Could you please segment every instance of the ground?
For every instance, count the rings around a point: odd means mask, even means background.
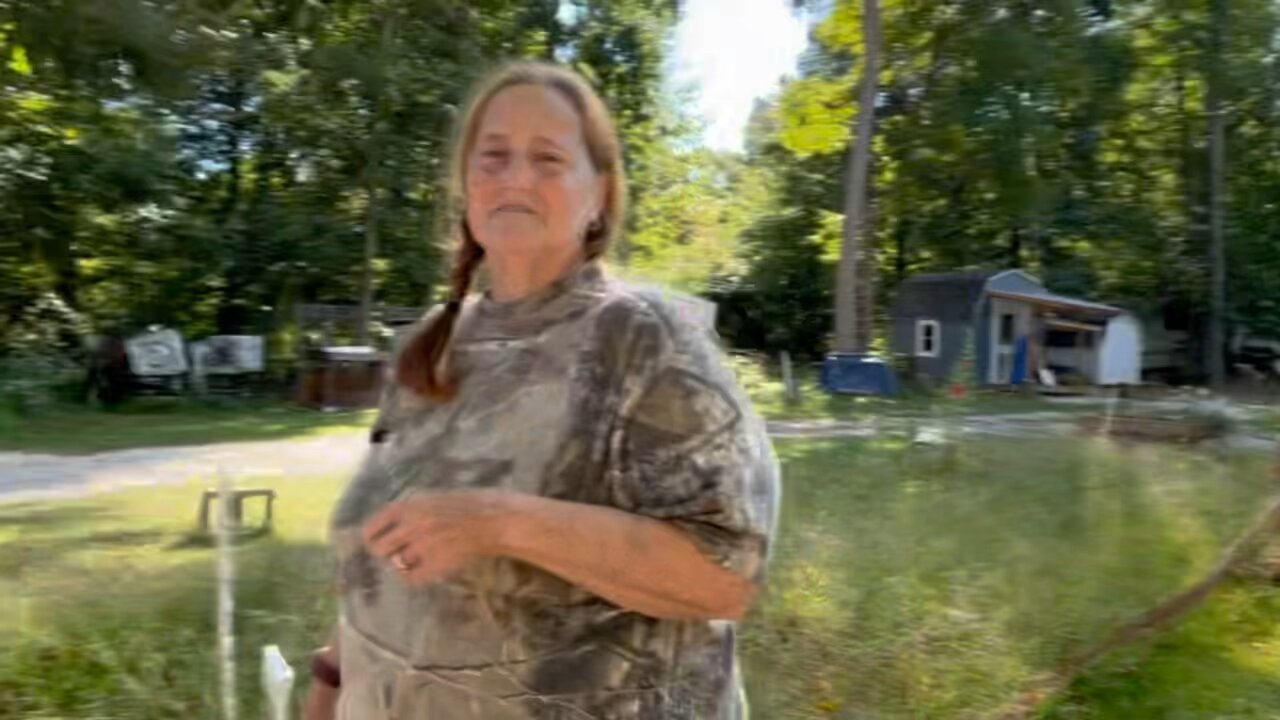
[[[373,417],[370,411],[323,413],[277,402],[236,400],[208,401],[202,402],[170,397],[136,399],[112,411],[87,411],[81,406],[57,405],[28,416],[21,416],[0,411],[0,451],[21,451],[30,453],[85,454],[130,448],[196,445],[224,442],[293,438],[354,430],[368,425]]]
[[[1128,446],[1070,435],[1071,416],[1039,406],[991,409],[932,406],[865,412],[852,400],[845,412],[802,421],[793,413],[770,412],[786,479],[781,526],[766,592],[743,629],[742,654],[754,718],[986,718],[1069,652],[1200,577],[1273,489],[1268,456],[1219,446],[1205,451],[1145,445]],[[0,717],[215,718],[213,549],[193,532],[197,498],[219,463],[243,484],[270,486],[280,494],[275,531],[246,539],[237,547],[237,636],[243,717],[258,717],[257,654],[262,644],[277,643],[296,666],[323,634],[333,612],[324,529],[329,508],[363,441],[363,417],[310,416],[330,426],[320,437],[301,421],[262,433],[240,430],[239,443],[122,451],[92,456],[11,454],[0,459],[0,563],[0,645]],[[1104,660],[1043,714],[1048,718],[1276,718],[1274,698],[1280,697],[1280,587],[1254,579],[1235,579],[1176,630]],[[183,408],[116,414],[111,447],[132,447],[170,426],[198,440],[197,419]],[[58,444],[40,450],[80,451],[102,440],[97,422],[57,420]],[[264,408],[229,408],[196,411],[214,419],[217,439]],[[59,500],[35,500],[40,483],[54,483],[64,497],[139,483],[148,485]]]

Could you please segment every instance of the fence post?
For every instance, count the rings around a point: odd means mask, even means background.
[[[231,543],[231,527],[227,524],[231,513],[233,484],[229,474],[219,466],[218,471],[219,480],[218,489],[220,509],[217,525],[217,612],[216,616],[218,641],[217,645],[221,677],[221,707],[223,720],[238,720],[238,702],[235,679],[235,645],[233,621],[234,604],[234,567]]]
[[[781,367],[785,391],[785,398],[788,403],[795,403],[798,399],[798,389],[795,381],[791,357],[788,351],[783,350],[780,354]]]

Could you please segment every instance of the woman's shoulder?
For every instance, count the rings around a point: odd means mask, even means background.
[[[653,325],[668,341],[687,341],[694,337],[715,338],[716,304],[701,298],[655,285],[617,280],[611,280],[598,314],[603,324],[614,324],[626,327]]]

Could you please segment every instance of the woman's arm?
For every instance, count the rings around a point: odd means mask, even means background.
[[[532,495],[518,495],[510,498],[511,515],[499,534],[499,553],[534,565],[578,585],[622,607],[654,617],[669,619],[742,619],[755,594],[755,584],[737,574],[710,561],[681,529],[668,522],[627,512],[615,508],[556,500]]]
[[[434,582],[480,556],[506,556],[535,565],[629,610],[660,618],[685,619],[739,619],[747,610],[756,590],[753,582],[709,560],[684,531],[670,522],[612,508],[493,490],[453,490],[417,495],[388,506],[365,526],[365,539],[371,554],[400,563],[405,580],[418,585]]]

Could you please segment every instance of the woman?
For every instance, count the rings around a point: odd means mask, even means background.
[[[758,590],[776,517],[777,467],[763,427],[721,361],[712,332],[679,311],[680,304],[608,279],[598,262],[623,222],[625,184],[618,142],[604,106],[582,78],[553,65],[518,64],[499,72],[479,89],[461,126],[453,168],[458,240],[450,301],[432,312],[401,347],[363,465],[336,506],[332,528],[340,569],[341,614],[330,645],[316,654],[306,717],[350,720],[715,719],[744,716],[732,633]],[[490,289],[480,298],[468,297],[474,273],[484,263]]]

